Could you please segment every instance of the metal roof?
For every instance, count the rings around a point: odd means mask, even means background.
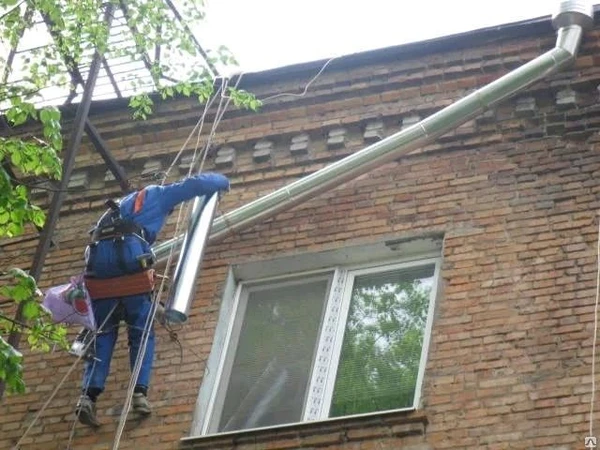
[[[164,0],[166,13],[165,21],[170,21],[189,36],[195,47],[196,56],[186,55],[184,59],[179,55],[168,52],[165,46],[155,46],[149,50],[137,51],[134,36],[135,26],[128,22],[128,9],[125,1],[119,1],[113,11],[107,49],[104,55],[93,93],[93,100],[128,97],[141,92],[152,92],[157,90],[157,83],[163,86],[186,80],[186,74],[193,69],[204,68],[215,77],[217,70],[200,44],[198,38],[186,23],[179,11],[177,0]],[[57,41],[61,39],[48,17],[44,17],[37,11],[32,14],[23,3],[20,7],[21,18],[29,14],[33,25],[24,31],[16,47],[11,49],[7,43],[0,43],[0,56],[6,63],[2,71],[2,81],[11,84],[23,83],[24,69],[26,62],[36,55],[46,55],[51,48],[56,55]],[[61,55],[62,61],[51,61],[60,64],[62,71],[48,81],[46,86],[37,92],[36,104],[40,106],[67,104],[80,101],[95,50],[91,48],[83,51],[78,64],[69,71],[65,63],[72,55]],[[150,69],[155,62],[168,69],[160,80],[153,80]],[[176,74],[168,73],[169,68],[176,68]],[[0,17],[11,8],[5,8],[4,12],[0,11]],[[98,19],[102,20],[100,10]]]

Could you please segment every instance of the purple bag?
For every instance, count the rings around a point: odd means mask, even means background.
[[[43,300],[43,304],[52,314],[53,319],[56,323],[73,324],[78,324],[83,326],[92,331],[96,331],[96,325],[92,307],[91,299],[85,286],[83,275],[78,275],[70,278],[70,283],[57,286],[48,289]]]

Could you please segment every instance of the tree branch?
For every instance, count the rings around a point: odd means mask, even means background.
[[[21,0],[20,2],[8,11],[3,14],[0,17],[0,21],[2,20],[9,15],[14,11],[20,8],[27,0]]]
[[[0,318],[12,323],[15,326],[21,326],[27,328],[32,328],[26,324],[15,320],[11,318],[0,313]]]
[[[27,329],[34,330],[34,328],[22,322],[15,320],[0,313],[0,319],[4,319],[8,322],[12,323],[12,328],[17,327],[22,327]],[[55,341],[60,338],[60,335],[54,334],[39,333],[39,336],[45,339],[54,345],[59,343]]]

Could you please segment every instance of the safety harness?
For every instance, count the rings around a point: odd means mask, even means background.
[[[154,271],[149,269],[155,261],[152,253],[143,254],[138,256],[139,267],[132,271],[127,268],[124,252],[125,237],[133,236],[146,243],[144,228],[131,220],[122,219],[120,205],[113,200],[107,200],[106,204],[109,208],[100,219],[96,227],[90,231],[91,238],[89,246],[89,253],[85,279],[87,288],[92,299],[96,299],[134,295],[152,291],[154,286]],[[117,262],[124,275],[117,277],[105,279],[95,277],[92,268],[95,255],[96,245],[103,240],[112,240],[117,250]],[[145,199],[146,191],[143,189],[137,193],[134,202],[134,213],[141,211]]]
[[[101,240],[110,239],[119,239],[127,235],[135,235],[141,239],[145,240],[143,228],[131,220],[125,221],[121,215],[120,204],[109,198],[105,203],[109,208],[100,219],[96,227],[90,231],[92,243],[96,243]],[[137,192],[134,202],[134,213],[140,212],[144,203],[146,191],[143,189]]]
[[[132,235],[144,240],[144,229],[132,221],[125,221],[119,218],[113,220],[110,224],[105,225],[101,225],[92,230],[91,237],[91,244],[96,244],[100,241],[109,239],[120,240],[128,235]]]

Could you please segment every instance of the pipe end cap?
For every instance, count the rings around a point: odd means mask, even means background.
[[[187,321],[187,315],[179,311],[171,309],[166,309],[164,314],[164,318],[168,323],[175,324],[181,324]]]
[[[555,29],[573,25],[580,25],[584,30],[588,30],[592,28],[594,24],[594,9],[591,2],[583,0],[566,0],[560,2],[559,8],[558,12],[553,15],[552,22]]]

